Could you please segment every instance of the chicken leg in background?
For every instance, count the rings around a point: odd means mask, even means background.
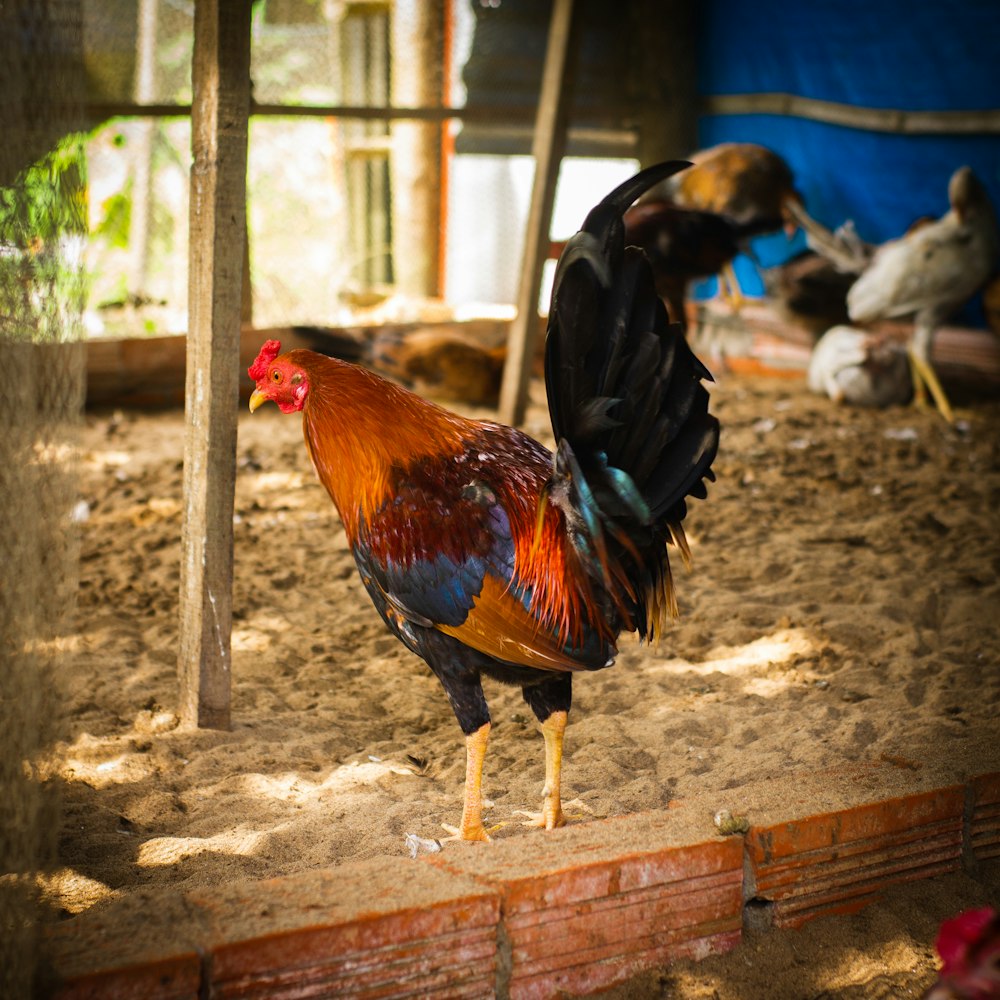
[[[720,434],[703,381],[711,377],[691,351],[679,326],[669,325],[644,253],[625,244],[622,214],[643,190],[687,165],[678,161],[651,167],[615,189],[588,214],[581,231],[569,240],[557,266],[546,345],[545,373],[556,454],[512,426],[460,417],[361,367],[301,349],[282,354],[277,340],[265,343],[249,372],[255,384],[250,411],[270,399],[285,413],[302,412],[305,441],[318,476],[337,508],[365,587],[386,625],[439,679],[466,738],[466,774],[460,838],[488,840],[482,814],[482,776],[491,724],[481,677],[519,686],[542,728],[547,765],[540,824],[549,829],[562,825],[561,786],[562,747],[575,673],[611,667],[622,630],[650,641],[662,634],[677,609],[668,546],[690,557],[683,527],[688,497],[704,498]]]

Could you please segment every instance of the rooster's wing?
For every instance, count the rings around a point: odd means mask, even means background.
[[[366,588],[383,618],[412,650],[422,653],[422,631],[433,628],[500,662],[549,671],[569,671],[606,666],[610,650],[594,636],[585,635],[583,643],[575,647],[553,629],[543,627],[532,610],[531,592],[521,581],[516,570],[515,543],[510,516],[496,489],[497,455],[483,453],[483,460],[494,458],[493,468],[476,468],[476,456],[466,454],[461,462],[426,463],[399,478],[391,500],[363,521],[353,552]]]

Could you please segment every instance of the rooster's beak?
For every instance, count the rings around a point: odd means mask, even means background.
[[[249,408],[251,413],[255,411],[267,398],[260,390],[255,388],[249,399]]]

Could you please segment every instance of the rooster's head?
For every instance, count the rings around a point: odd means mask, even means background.
[[[306,372],[286,355],[280,356],[281,342],[268,339],[262,347],[257,357],[247,371],[257,385],[250,398],[249,405],[251,412],[268,400],[274,401],[282,412],[289,413],[302,409],[309,390],[309,384]]]

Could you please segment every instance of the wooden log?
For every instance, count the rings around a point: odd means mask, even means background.
[[[186,336],[178,335],[129,339],[92,339],[85,342],[87,408],[159,409],[180,406],[184,400]],[[706,361],[722,356],[728,369],[753,373],[804,376],[815,337],[807,329],[791,325],[772,308],[748,305],[741,316],[736,316],[724,305],[713,307],[687,302],[689,336]],[[246,403],[252,384],[243,375],[266,339],[278,339],[284,351],[299,348],[319,350],[365,363],[365,346],[380,334],[435,330],[439,335],[465,338],[488,349],[508,343],[510,321],[499,318],[441,322],[419,321],[343,327],[244,327],[241,334],[238,372],[240,401]],[[943,380],[988,390],[1000,387],[1000,338],[988,330],[944,325],[935,334],[931,357]],[[46,364],[61,365],[59,351],[77,349],[79,345],[44,345]],[[539,319],[531,370],[540,375],[543,320]],[[912,333],[912,323],[892,321],[893,335],[903,340]],[[357,346],[338,355],[334,346],[340,340]]]
[[[791,323],[764,299],[746,302],[738,314],[717,299],[699,303],[687,302],[689,341],[709,367],[746,374],[805,376],[816,336],[804,326]],[[991,330],[945,325],[936,329],[931,349],[931,361],[943,383],[987,391],[1000,387],[1000,339]],[[904,344],[913,335],[912,320],[887,320],[871,326]]]
[[[121,407],[139,409],[163,409],[181,406],[184,402],[187,353],[187,338],[183,333],[157,337],[125,338],[92,338],[86,342],[86,404],[89,409]],[[507,342],[510,323],[508,319],[474,318],[460,321],[431,322],[420,320],[391,323],[330,327],[242,327],[237,368],[239,399],[245,403],[253,387],[245,373],[266,340],[275,339],[281,342],[283,352],[304,347],[365,364],[367,346],[379,332],[404,334],[411,331],[434,329],[442,334],[466,338],[487,348],[496,348]],[[60,344],[51,351],[62,350]]]
[[[523,419],[527,402],[531,363],[538,326],[538,306],[543,264],[549,253],[551,217],[560,164],[565,147],[568,110],[572,89],[572,51],[575,25],[580,19],[574,16],[574,0],[554,0],[538,110],[533,138],[534,178],[528,217],[517,303],[517,314],[513,324],[501,388],[499,415],[506,423],[517,424]]]
[[[230,722],[233,529],[232,522],[235,484],[239,341],[244,247],[248,120],[250,97],[250,0],[200,0],[195,6],[189,271],[189,334],[187,340],[185,461],[180,602],[180,716],[186,725],[228,729]]]

